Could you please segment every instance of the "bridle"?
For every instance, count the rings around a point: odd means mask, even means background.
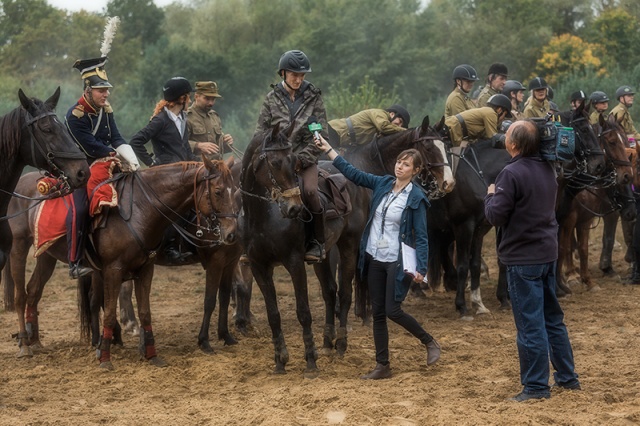
[[[213,199],[208,183],[201,192],[200,196],[198,196],[197,186],[200,170],[205,169],[205,173],[201,180],[206,182],[219,176],[219,175],[211,173],[203,164],[198,170],[194,176],[193,189],[193,194],[196,217],[196,231],[195,236],[198,238],[202,238],[205,231],[219,238],[221,235],[220,222],[220,218],[237,218],[238,214],[236,212],[232,213],[222,213],[215,210]],[[209,209],[211,213],[208,215],[204,215],[199,208],[199,200],[202,196],[206,197]],[[201,218],[203,218],[206,224],[206,227],[201,225]]]
[[[600,147],[594,148],[587,147],[583,139],[584,127],[576,126],[573,124],[586,122],[587,118],[583,116],[571,120],[569,124],[574,130],[576,142],[575,147],[575,169],[568,169],[564,163],[562,167],[563,174],[567,180],[567,186],[575,190],[580,190],[589,187],[607,187],[611,185],[615,182],[615,169],[612,174],[604,176],[593,176],[587,172],[587,159],[592,156],[599,155],[605,155],[605,153]],[[586,123],[587,128],[592,129],[589,123]]]
[[[52,111],[45,112],[33,117],[29,112],[25,110],[26,118],[22,129],[26,129],[29,135],[32,161],[33,166],[37,168],[36,155],[36,149],[45,160],[54,174],[63,182],[64,193],[70,193],[71,191],[68,179],[63,172],[55,163],[56,159],[73,159],[82,160],[87,158],[81,151],[75,153],[56,151],[45,141],[40,140],[35,137],[32,126],[40,120],[46,117],[53,117],[54,122],[58,123],[56,114]]]

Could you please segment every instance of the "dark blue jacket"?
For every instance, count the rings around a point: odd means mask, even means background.
[[[66,123],[70,133],[80,147],[91,161],[98,158],[109,157],[111,153],[115,153],[115,148],[126,143],[124,139],[120,134],[114,119],[112,109],[108,104],[105,108],[98,124],[99,113],[94,110],[86,101],[83,97],[73,106],[68,111],[66,117]],[[95,135],[92,133],[96,125],[98,127]]]
[[[417,257],[417,271],[421,274],[426,276],[427,271],[428,251],[427,222],[426,216],[429,202],[425,194],[415,183],[408,197],[407,203],[401,217],[399,241],[415,248]],[[358,266],[360,273],[364,276],[366,246],[368,241],[375,211],[384,198],[392,189],[396,178],[390,175],[380,176],[363,172],[353,166],[340,155],[333,162],[334,166],[350,180],[357,185],[369,188],[373,190],[370,206],[369,216],[366,225],[360,244]],[[402,301],[407,295],[411,282],[402,265],[402,257],[399,253],[396,275],[395,300]]]
[[[495,226],[500,227],[498,234],[498,257],[504,265],[525,265],[549,263],[556,260],[558,256],[558,225],[556,221],[555,210],[557,183],[555,173],[551,165],[538,157],[527,157],[515,156],[498,175],[495,182],[496,189],[494,195],[488,194],[485,198],[485,214],[488,221]]]

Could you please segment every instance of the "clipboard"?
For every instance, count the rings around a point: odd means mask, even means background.
[[[415,277],[417,273],[417,257],[416,250],[409,246],[404,243],[401,243],[402,259],[404,272],[411,275]]]

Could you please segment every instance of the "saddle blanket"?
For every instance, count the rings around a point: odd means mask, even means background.
[[[71,209],[72,214],[77,214],[72,194],[62,197],[46,200],[38,206],[35,217],[34,236],[34,258],[43,253],[61,237],[67,234],[66,219]],[[113,176],[113,169],[119,165],[119,161],[114,156],[95,160],[90,167],[91,174],[86,188],[89,198],[89,213],[93,218],[101,213],[103,206],[114,207],[118,205],[118,197],[115,187],[111,182],[104,183]]]

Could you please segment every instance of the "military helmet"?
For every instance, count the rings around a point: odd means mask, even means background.
[[[517,91],[522,91],[526,90],[526,87],[520,82],[516,80],[507,80],[502,91],[502,94],[506,95],[508,98],[512,92]]]
[[[511,111],[512,107],[511,100],[506,96],[502,94],[495,94],[488,99],[487,104],[496,107],[501,107],[508,112],[506,118],[512,118]]]
[[[183,77],[173,77],[166,82],[163,87],[163,94],[164,100],[171,102],[177,100],[183,95],[184,95],[194,91],[188,80]]]
[[[620,87],[615,92],[616,100],[625,95],[634,95],[634,90],[629,86],[625,85]]]
[[[281,57],[279,61],[278,69],[278,73],[281,74],[283,70],[299,73],[307,73],[312,71],[310,66],[310,62],[308,58],[305,53],[299,50],[291,50],[284,53]]]
[[[501,75],[505,77],[509,76],[508,75],[508,69],[506,65],[502,63],[493,63],[489,68],[488,75],[493,74]]]
[[[402,106],[397,104],[395,104],[386,109],[387,112],[392,112],[394,113],[401,118],[403,122],[402,127],[407,128],[409,124],[410,120],[410,115],[408,111]]]
[[[541,77],[536,77],[530,81],[528,86],[529,90],[545,89],[549,88],[545,80]]]
[[[84,88],[98,89],[101,88],[113,88],[112,84],[109,82],[104,66],[109,59],[105,56],[104,57],[81,60],[77,60],[73,65],[74,68],[80,71],[83,80]]]
[[[586,95],[582,90],[578,90],[580,91],[573,92],[570,97],[570,102],[577,101],[583,101],[586,99]]]
[[[478,81],[477,73],[475,69],[471,66],[466,64],[461,64],[463,65],[456,66],[453,71],[453,76],[452,74],[453,79],[461,79],[469,81]]]
[[[602,91],[595,91],[590,95],[590,99],[592,103],[597,103],[606,102],[610,101],[606,93]]]

